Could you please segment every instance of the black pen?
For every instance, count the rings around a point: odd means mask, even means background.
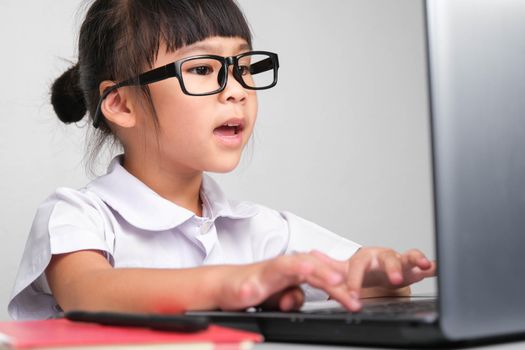
[[[195,332],[207,329],[209,325],[209,318],[205,316],[194,316],[174,314],[148,314],[134,313],[112,312],[101,312],[79,311],[78,310],[65,312],[64,316],[69,320],[81,322],[92,322],[104,325],[134,327],[141,327],[164,331],[185,332]]]

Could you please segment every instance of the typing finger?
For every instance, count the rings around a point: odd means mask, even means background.
[[[302,305],[303,305],[304,301],[304,293],[300,287],[293,287],[284,291],[281,295],[278,302],[280,311],[286,311],[299,310]]]
[[[276,310],[289,311],[293,310],[297,310],[301,307],[304,302],[304,294],[302,290],[299,286],[293,286],[278,292],[272,295],[262,302],[259,306],[263,309]]]
[[[342,261],[334,259],[320,251],[316,250],[313,250],[309,253],[314,256],[320,260],[334,269],[345,275],[346,275],[348,267],[346,261]]]
[[[352,297],[357,299],[359,297],[362,286],[363,288],[363,283],[365,274],[369,268],[373,265],[378,263],[374,261],[375,257],[371,254],[363,253],[360,249],[348,262],[348,271],[346,283],[349,292]]]
[[[289,286],[306,282],[314,285],[314,287],[322,288],[327,285],[336,285],[342,282],[343,276],[339,273],[325,264],[321,263],[315,258],[306,254],[294,254],[296,255],[283,256],[273,260],[262,272],[261,280],[274,291],[280,290]]]
[[[431,267],[431,263],[422,252],[416,249],[412,249],[403,254],[403,263],[406,264],[419,267],[421,269],[425,270]]]
[[[404,280],[403,273],[403,268],[401,260],[399,254],[389,253],[382,254],[379,259],[381,267],[386,275],[389,281],[393,286],[397,286],[401,284]]]

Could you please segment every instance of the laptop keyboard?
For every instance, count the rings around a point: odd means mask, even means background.
[[[436,305],[435,300],[419,300],[417,301],[409,301],[401,302],[403,301],[380,303],[382,304],[373,304],[365,306],[362,311],[363,313],[372,314],[383,314],[387,313],[392,314],[410,314],[423,313],[436,312]]]
[[[366,301],[364,307],[360,312],[352,313],[345,309],[337,303],[330,304],[329,307],[324,308],[321,306],[302,309],[302,313],[321,315],[331,315],[340,314],[353,315],[360,318],[387,319],[397,319],[402,318],[407,319],[422,318],[429,320],[437,318],[437,309],[436,300],[430,299],[414,300],[406,299],[407,300],[384,301],[370,302]]]

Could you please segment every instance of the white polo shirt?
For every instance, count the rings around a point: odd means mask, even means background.
[[[111,162],[107,174],[96,179],[80,190],[60,188],[39,207],[28,238],[8,308],[10,315],[15,319],[45,319],[58,315],[61,311],[49,288],[44,272],[53,255],[89,249],[102,251],[112,266],[116,268],[130,267],[155,268],[185,268],[217,264],[245,264],[259,261],[280,255],[317,249],[337,259],[348,259],[360,246],[325,229],[288,212],[280,212],[249,202],[228,200],[218,185],[211,177],[204,175],[200,193],[203,204],[203,217],[164,199],[124,169],[119,155]],[[325,299],[327,294],[313,288],[305,287],[306,300]]]

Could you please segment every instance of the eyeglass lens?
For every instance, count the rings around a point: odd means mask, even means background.
[[[185,61],[181,66],[181,73],[185,89],[191,94],[203,94],[215,92],[220,89],[225,77],[225,72],[222,61],[214,58],[196,58]],[[270,86],[274,81],[274,64],[270,56],[265,54],[255,54],[251,55],[242,56],[238,61],[240,77],[248,87],[257,88],[264,88]]]

